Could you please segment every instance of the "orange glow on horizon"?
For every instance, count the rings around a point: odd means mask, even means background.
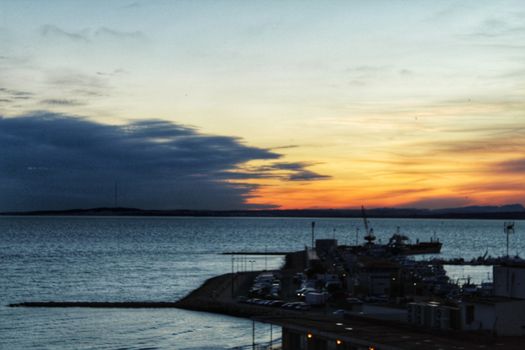
[[[501,136],[488,135],[473,135],[469,131],[463,132],[471,138],[460,138],[454,133],[451,138],[428,141],[400,142],[384,149],[365,152],[361,150],[344,158],[334,151],[337,156],[321,155],[312,150],[310,157],[316,159],[324,159],[322,163],[310,165],[307,169],[330,177],[313,181],[291,181],[281,172],[277,178],[266,178],[250,181],[258,186],[247,201],[249,204],[266,205],[276,205],[282,209],[327,208],[357,208],[363,205],[370,207],[398,207],[431,208],[459,207],[473,205],[501,205],[515,203],[525,203],[525,184],[521,183],[525,167],[525,160],[517,151],[525,148],[525,138],[517,137],[523,133],[506,126]],[[304,154],[295,154],[298,159],[304,158]]]

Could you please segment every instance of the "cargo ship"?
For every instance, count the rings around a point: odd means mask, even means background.
[[[366,216],[364,207],[362,207],[362,213],[366,235],[364,237],[366,243],[360,246],[353,246],[352,249],[359,251],[366,251],[376,253],[389,253],[393,255],[406,255],[429,254],[437,254],[441,252],[442,243],[437,239],[435,235],[428,241],[422,241],[416,240],[416,243],[410,243],[409,237],[400,233],[400,229],[398,226],[396,232],[390,238],[387,244],[378,244],[373,242],[376,240],[373,229],[369,227],[369,222]]]

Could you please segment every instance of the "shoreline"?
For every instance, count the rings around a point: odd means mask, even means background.
[[[79,216],[84,217],[170,217],[229,218],[284,218],[311,219],[334,218],[347,219],[351,218],[362,219],[362,211],[358,209],[277,209],[249,210],[210,210],[188,209],[170,209],[166,210],[117,207],[98,207],[96,208],[80,208],[57,210],[4,211],[0,213],[0,217],[18,217],[31,216],[58,217],[62,216],[69,217]],[[412,208],[372,208],[367,210],[368,218],[385,219],[443,219],[510,220],[525,220],[525,208],[520,204],[498,206],[477,206],[453,208],[432,209]]]
[[[337,336],[349,344],[371,344],[380,349],[423,349],[430,342],[438,345],[443,349],[479,349],[483,347],[495,347],[515,350],[522,349],[522,337],[496,337],[485,333],[445,331],[441,332],[418,328],[398,322],[356,315],[339,319],[324,309],[313,309],[309,311],[291,310],[238,302],[237,297],[245,294],[256,275],[263,271],[248,272],[228,273],[209,278],[198,287],[176,302],[29,302],[9,304],[8,307],[62,307],[111,308],[173,308],[239,317],[282,327],[284,333],[285,329],[304,334],[311,331],[316,334]],[[280,273],[289,275],[301,268],[304,260],[304,251],[287,254],[284,267],[279,270]]]

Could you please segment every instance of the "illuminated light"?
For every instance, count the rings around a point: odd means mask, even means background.
[[[337,326],[343,326],[343,323],[336,323]]]
[[[369,350],[375,350],[377,349],[373,346],[369,346],[368,349]]]
[[[307,333],[307,338],[310,339],[314,336],[313,335],[312,333]]]
[[[342,345],[343,342],[339,339],[337,339],[336,342],[337,345]]]

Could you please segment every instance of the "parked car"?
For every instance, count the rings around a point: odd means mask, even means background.
[[[268,305],[275,307],[280,307],[284,304],[286,303],[282,300],[274,300]]]

